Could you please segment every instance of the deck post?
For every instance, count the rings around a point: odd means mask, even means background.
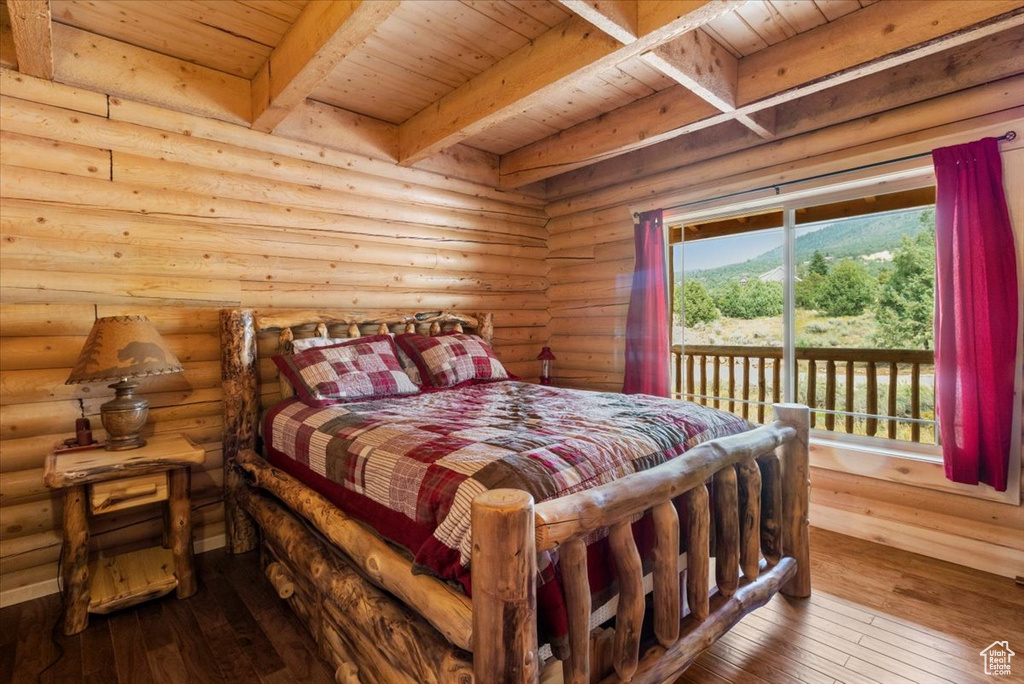
[[[496,489],[481,493],[472,503],[472,552],[473,654],[475,681],[489,684],[537,684],[539,677],[538,648],[536,626],[536,583],[537,565],[535,535],[534,502],[531,495],[522,490]]]
[[[782,421],[795,428],[797,433],[793,440],[786,442],[780,449],[783,518],[782,525],[784,555],[794,558],[797,564],[796,574],[780,588],[784,595],[801,598],[809,597],[811,590],[809,531],[809,407],[799,404],[782,403],[774,405],[776,419]]]
[[[222,309],[220,313],[220,329],[222,384],[224,416],[223,457],[225,500],[225,524],[226,546],[230,553],[242,553],[255,549],[258,542],[258,534],[254,522],[238,503],[234,494],[237,489],[245,485],[235,463],[240,451],[256,449],[256,428],[260,405],[258,378],[255,322],[253,310]]]

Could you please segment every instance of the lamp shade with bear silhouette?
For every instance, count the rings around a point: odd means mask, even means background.
[[[101,318],[95,321],[66,384],[73,384],[115,380],[109,387],[115,390],[115,398],[101,406],[101,419],[108,436],[107,450],[135,449],[146,444],[141,432],[148,414],[148,400],[133,395],[138,385],[137,379],[155,375],[182,372],[184,368],[146,316],[114,316]]]

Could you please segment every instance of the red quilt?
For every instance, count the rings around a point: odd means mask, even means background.
[[[292,398],[270,409],[264,419],[264,436],[270,461],[331,498],[341,509],[373,526],[382,536],[409,549],[416,566],[443,579],[458,582],[470,594],[470,505],[475,496],[490,488],[517,488],[529,491],[538,502],[604,484],[628,474],[660,464],[701,442],[751,429],[751,424],[731,414],[696,404],[647,396],[578,391],[505,381],[411,396],[312,408]],[[542,586],[537,592],[541,611],[547,614],[547,639],[565,633],[561,607],[561,593],[556,582],[543,582],[554,575],[552,558],[541,558]]]

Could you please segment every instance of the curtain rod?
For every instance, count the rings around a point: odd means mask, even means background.
[[[786,186],[827,178],[848,173],[930,156],[933,152],[924,152],[898,158],[876,162],[855,167],[777,183],[752,189],[739,191],[718,196],[665,207],[662,210],[673,210],[763,191],[773,189],[778,193],[779,189]],[[1017,136],[1015,131],[1011,130],[995,139],[999,141],[1013,141]],[[634,212],[633,217],[638,219],[640,212]]]

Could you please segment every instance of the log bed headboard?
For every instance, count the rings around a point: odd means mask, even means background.
[[[277,371],[273,364],[260,364],[261,360],[286,350],[292,340],[303,337],[354,337],[392,332],[415,332],[432,335],[451,330],[475,333],[489,343],[493,340],[493,316],[489,313],[466,313],[454,311],[414,312],[410,311],[356,312],[309,310],[289,310],[221,309],[220,316],[221,366],[224,409],[223,457],[226,489],[231,490],[229,480],[238,475],[233,463],[241,451],[255,448],[258,422],[264,393],[261,389],[261,380],[277,382]],[[245,548],[251,544],[254,531],[251,524],[229,513],[225,522],[229,547]],[[230,505],[228,511],[238,510]]]

